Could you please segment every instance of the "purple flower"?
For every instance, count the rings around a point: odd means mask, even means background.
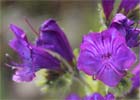
[[[128,15],[128,13],[132,10],[139,4],[140,4],[140,0],[122,0],[119,6],[117,13],[121,13],[119,12],[126,14],[124,15]],[[102,4],[104,12],[105,15],[107,20],[109,20],[110,14],[112,13],[115,1],[116,0],[102,0]],[[124,12],[120,12],[123,10],[124,10]]]
[[[95,78],[100,80],[107,85],[112,87],[116,86],[119,82],[125,75],[125,70],[130,68],[131,65],[135,62],[136,58],[134,52],[131,51],[130,48],[128,48],[125,42],[125,40],[115,28],[109,28],[109,29],[104,31],[100,33],[96,33],[92,32],[85,36],[84,37],[80,47],[80,52],[78,60],[78,69]]]
[[[111,24],[110,27],[116,28],[121,34],[121,35],[125,37],[127,45],[132,48],[132,47],[136,47],[140,44],[139,40],[140,41],[139,39],[140,29],[133,27],[134,23],[133,21],[129,19],[125,16],[124,15],[119,13],[120,14],[116,14],[116,15],[113,19]]]
[[[79,97],[80,96],[74,93],[70,94],[64,99],[67,100],[83,100]]]
[[[98,93],[95,93],[89,96],[87,96],[83,99],[86,100],[105,100],[103,96],[102,95]]]
[[[72,61],[73,57],[73,55],[72,50],[67,38],[66,37],[64,33],[57,24],[55,20],[51,19],[49,19],[43,23],[40,28],[40,34],[39,39],[38,37],[36,44],[37,42],[37,46],[45,48],[53,51],[58,53],[67,60],[70,61]]]
[[[100,94],[99,93],[95,93],[89,96],[87,96],[82,100],[115,100],[115,99],[114,95],[110,93],[108,94],[104,97]]]
[[[115,100],[115,98],[113,94],[110,93],[105,96],[106,100]]]
[[[119,12],[124,9],[124,10],[126,14],[131,10],[135,8],[140,2],[139,0],[122,0],[119,7],[118,12]]]
[[[45,51],[44,50],[44,49],[31,45],[28,41],[24,31],[16,26],[11,24],[10,27],[10,28],[14,33],[16,37],[12,40],[9,43],[10,47],[16,51],[19,55],[22,60],[23,61],[19,64],[15,63],[13,63],[13,68],[17,70],[16,71],[13,77],[13,80],[19,82],[25,81],[27,82],[32,80],[35,76],[35,72],[42,68],[46,68],[50,70],[58,70],[60,69],[59,64],[60,64],[58,60],[53,57]]]
[[[110,93],[103,97],[102,95],[98,93],[94,93],[94,94],[86,96],[82,98],[80,97],[76,94],[71,94],[66,97],[65,100],[115,100],[115,99],[114,95]]]
[[[134,76],[133,77],[131,80],[132,80],[132,89],[136,89],[136,88],[140,87],[140,62],[138,65],[132,72]]]
[[[109,19],[109,17],[113,9],[115,0],[102,0],[102,4],[103,8],[106,18],[107,19]]]

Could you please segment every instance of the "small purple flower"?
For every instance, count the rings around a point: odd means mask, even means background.
[[[126,14],[131,10],[135,8],[139,3],[140,5],[140,0],[122,0],[119,7],[118,12],[119,12],[124,9],[124,10]]]
[[[66,37],[64,33],[57,24],[55,20],[51,19],[49,19],[43,23],[40,28],[40,35],[36,42],[37,46],[45,48],[53,51],[56,52],[66,59],[66,60],[71,61],[72,61],[73,57],[73,55],[72,50],[67,38]]]
[[[136,89],[136,88],[140,87],[140,62],[137,67],[136,65],[136,67],[132,72],[134,76],[133,77],[131,80],[132,80],[132,89]]]
[[[35,72],[42,68],[46,68],[50,70],[58,70],[60,69],[59,65],[60,65],[59,61],[53,57],[45,51],[44,50],[44,49],[37,47],[34,46],[29,43],[26,36],[24,31],[16,26],[11,24],[10,27],[10,28],[14,33],[16,37],[12,40],[9,43],[10,47],[16,51],[19,55],[22,60],[23,61],[19,64],[15,63],[13,63],[13,68],[17,69],[16,70],[15,75],[14,73],[13,79],[14,81],[19,82],[25,81],[27,82],[32,80],[35,76]]]
[[[107,19],[109,19],[111,13],[113,9],[115,0],[102,0],[102,4],[103,8],[106,18]]]
[[[133,27],[134,23],[133,21],[129,19],[125,16],[124,15],[119,13],[120,14],[116,14],[116,15],[113,19],[111,24],[110,27],[116,28],[121,34],[121,35],[125,37],[127,45],[131,48],[133,47],[137,47],[140,43],[139,37],[140,31],[140,29]]]
[[[84,99],[82,100],[105,100],[105,99],[102,95],[98,93],[95,93],[89,96],[84,97]]]
[[[125,42],[125,40],[115,28],[109,28],[109,29],[104,31],[100,33],[96,33],[92,32],[85,36],[84,37],[80,47],[80,52],[78,60],[78,69],[82,71],[91,76],[95,77],[95,79],[99,79],[100,80],[107,85],[112,87],[116,86],[119,82],[125,75],[126,71],[125,70],[129,69],[131,65],[135,62],[136,58],[135,54],[128,47]]]
[[[67,100],[82,100],[79,95],[78,95],[74,93],[70,94],[64,99]]]
[[[109,93],[105,96],[105,100],[115,100],[115,98],[113,94]]]
[[[108,94],[104,97],[100,94],[99,93],[95,93],[89,96],[87,96],[83,99],[86,100],[115,100],[115,99],[114,95],[110,93]]]
[[[94,94],[86,96],[82,98],[80,97],[76,94],[71,94],[66,97],[65,100],[115,100],[115,99],[114,95],[110,93],[103,97],[102,95],[98,93],[94,93]]]

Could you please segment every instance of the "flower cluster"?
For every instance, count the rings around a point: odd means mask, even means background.
[[[139,39],[140,29],[133,27],[134,25],[134,21],[133,21],[129,19],[125,16],[124,15],[119,13],[120,14],[116,14],[116,15],[113,19],[111,24],[110,27],[113,27],[117,29],[121,34],[121,35],[125,37],[126,43],[130,48],[137,47],[140,43]]]
[[[119,13],[121,12],[125,14],[125,15],[129,15],[127,14],[132,11],[132,9],[133,11],[135,7],[136,9],[136,6],[140,4],[140,1],[138,0],[121,0],[120,4],[116,12]],[[111,16],[111,12],[112,13],[114,8],[114,4],[116,0],[102,0],[102,4],[106,19],[108,20]]]
[[[11,40],[9,44],[11,48],[13,48],[19,55],[22,60],[22,63],[18,64],[13,62],[12,65],[13,68],[16,69],[16,72],[13,77],[13,80],[18,82],[27,81],[31,81],[35,76],[35,72],[39,70],[44,68],[50,70],[57,71],[61,71],[62,69],[60,65],[60,61],[47,52],[47,50],[51,50],[59,54],[67,60],[67,61],[72,62],[73,56],[72,50],[68,41],[64,33],[59,27],[55,21],[56,20],[50,19],[46,21],[45,21],[40,28],[39,35],[35,45],[34,43],[34,45],[29,42],[24,31],[18,27],[12,24],[10,25],[10,29],[14,32],[15,36],[16,37],[12,40]]]
[[[39,32],[37,32],[37,38],[34,45],[28,40],[26,35],[24,31],[20,28],[12,24],[11,23],[10,28],[16,37],[10,41],[9,44],[12,49],[17,52],[22,61],[21,63],[17,63],[13,61],[11,63],[12,67],[16,70],[13,76],[13,80],[17,82],[28,82],[33,80],[36,76],[36,72],[42,69],[46,69],[50,72],[48,72],[51,76],[55,75],[57,76],[67,74],[68,78],[72,77],[71,80],[78,80],[85,85],[90,88],[91,84],[88,84],[88,79],[82,77],[87,74],[88,77],[92,77],[92,81],[97,80],[103,84],[104,84],[104,89],[107,87],[115,89],[117,87],[124,84],[131,81],[132,85],[130,90],[131,91],[140,87],[140,63],[138,60],[138,64],[134,69],[133,66],[137,61],[136,53],[133,50],[133,48],[137,48],[140,44],[140,29],[134,20],[128,17],[130,11],[134,10],[138,4],[140,4],[139,0],[122,0],[119,7],[116,12],[116,13],[113,17],[111,16],[114,6],[115,0],[102,0],[102,4],[105,17],[105,20],[108,22],[105,30],[103,30],[100,32],[90,32],[84,36],[82,42],[80,46],[79,54],[76,60],[72,50],[72,49],[67,38],[62,30],[58,25],[54,19],[49,19],[44,22],[39,29]],[[92,92],[92,95],[87,95],[82,98],[75,94],[71,94],[64,99],[69,100],[115,100],[115,95],[107,89],[107,90],[103,97],[101,94],[91,90],[90,93]],[[130,75],[133,77],[127,77]],[[82,71],[83,73],[79,72]],[[131,75],[129,73],[130,71]]]

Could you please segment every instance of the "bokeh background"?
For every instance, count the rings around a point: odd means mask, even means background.
[[[9,63],[9,59],[4,55],[8,53],[13,59],[17,59],[17,54],[13,52],[13,51],[8,45],[9,40],[11,40],[14,36],[12,32],[10,31],[9,26],[11,23],[23,28],[26,33],[31,41],[34,42],[35,38],[36,38],[33,32],[25,22],[25,18],[29,18],[28,19],[34,28],[38,31],[39,28],[42,23],[49,18],[53,18],[56,19],[60,26],[62,27],[68,38],[72,47],[74,48],[78,48],[80,43],[82,39],[83,34],[87,34],[90,31],[99,31],[100,26],[101,26],[98,9],[98,4],[102,1],[98,0],[47,0],[4,0],[0,1],[0,65],[0,100],[44,100],[44,94],[41,93],[39,88],[32,82],[28,83],[16,83],[12,81],[12,77],[13,71],[9,68],[4,65],[7,63]],[[115,0],[118,2],[121,0]]]

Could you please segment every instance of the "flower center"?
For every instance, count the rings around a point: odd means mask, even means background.
[[[103,54],[102,57],[103,60],[107,60],[111,58],[112,55],[109,53],[105,54]]]

